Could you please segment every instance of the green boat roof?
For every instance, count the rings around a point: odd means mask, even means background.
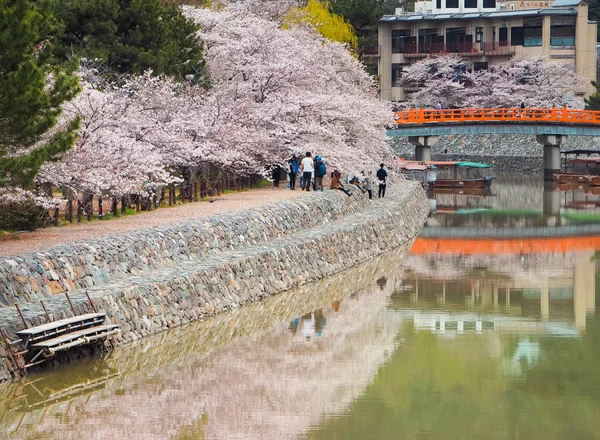
[[[456,165],[458,167],[462,167],[481,168],[491,168],[491,165],[482,163],[470,162],[457,162]]]

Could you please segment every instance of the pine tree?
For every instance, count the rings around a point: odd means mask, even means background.
[[[59,66],[52,63],[50,37],[55,25],[52,17],[29,0],[0,0],[0,187],[16,186],[26,188],[33,186],[35,176],[44,162],[56,159],[73,145],[79,123],[78,118],[57,126],[62,104],[72,99],[79,91],[78,77],[74,74],[77,60],[65,66]]]
[[[188,78],[193,75],[196,82],[208,86],[208,79],[200,42],[196,38],[197,26],[183,15],[180,8],[172,3],[162,0],[42,0],[50,6],[63,27],[63,33],[57,40],[55,53],[66,60],[74,55],[91,59],[100,59],[118,72],[141,74],[150,68],[155,75],[162,74],[171,75],[179,79]]]
[[[585,98],[585,109],[588,110],[600,110],[600,85],[598,84],[594,81],[591,81],[592,85],[596,88],[596,92],[593,94],[588,97],[590,98]]]

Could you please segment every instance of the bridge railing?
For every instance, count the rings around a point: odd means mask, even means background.
[[[413,109],[395,112],[395,123],[399,125],[414,124],[412,125],[443,123],[471,123],[502,122],[507,121],[519,123],[552,123],[567,124],[600,125],[600,111],[580,110],[575,110],[563,108],[524,108],[463,108],[461,109],[444,109],[440,110],[424,109]]]

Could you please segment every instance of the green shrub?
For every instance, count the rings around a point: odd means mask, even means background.
[[[35,204],[32,200],[20,202],[12,202],[0,204],[0,230],[9,230],[14,231],[25,230],[32,231],[38,228],[47,226],[51,220],[47,210]]]

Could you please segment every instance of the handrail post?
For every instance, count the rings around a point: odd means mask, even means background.
[[[419,110],[418,121],[419,123],[423,123],[424,121],[424,112],[423,108],[420,108]]]

